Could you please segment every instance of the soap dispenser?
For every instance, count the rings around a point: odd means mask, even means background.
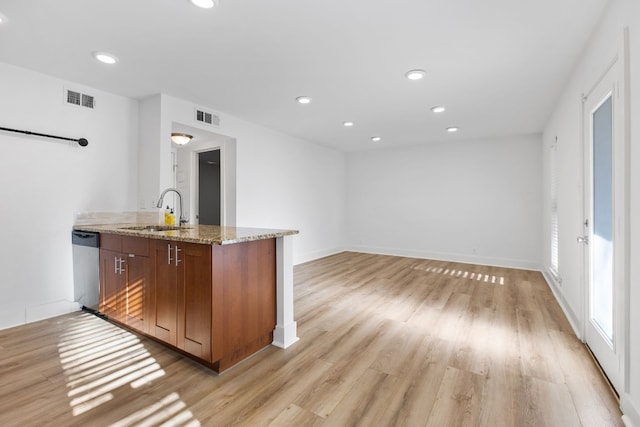
[[[175,225],[175,215],[173,209],[170,210],[169,219],[169,225]]]
[[[170,225],[170,216],[171,212],[169,207],[168,204],[164,212],[164,224],[166,225]]]

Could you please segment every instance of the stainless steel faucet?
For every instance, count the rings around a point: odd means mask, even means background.
[[[182,195],[178,189],[174,188],[168,188],[163,191],[159,197],[159,200],[156,206],[158,208],[162,208],[163,202],[164,197],[166,193],[172,191],[176,193],[178,195],[179,199],[179,206],[180,210],[179,225],[181,226],[184,224],[188,223],[188,219],[184,217],[184,214],[182,202]]]

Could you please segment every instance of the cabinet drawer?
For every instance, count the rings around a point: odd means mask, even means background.
[[[120,236],[122,240],[122,253],[133,254],[140,256],[149,256],[149,239],[147,238],[124,236]]]
[[[109,234],[101,233],[100,240],[100,248],[103,249],[118,252],[122,252],[122,236],[114,234]]]
[[[125,236],[116,234],[103,234],[101,236],[101,243],[100,245],[101,249],[124,253],[125,254],[134,254],[140,256],[149,256],[149,239],[140,237]]]

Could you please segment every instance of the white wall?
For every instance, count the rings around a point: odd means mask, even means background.
[[[345,191],[344,186],[346,171],[345,154],[329,148],[324,147],[265,128],[229,115],[220,114],[220,127],[211,127],[194,121],[194,103],[162,94],[162,120],[168,122],[165,133],[154,147],[164,153],[163,158],[169,158],[171,149],[170,132],[172,124],[187,125],[225,136],[228,142],[233,140],[236,160],[235,171],[236,225],[240,227],[252,227],[300,230],[300,234],[294,237],[294,263],[300,263],[343,250],[344,244],[343,226],[345,207]],[[170,182],[171,168],[169,161],[160,173],[165,176],[159,182]]]
[[[587,92],[609,63],[612,57],[620,48],[625,27],[629,28],[629,66],[630,90],[628,94],[630,125],[629,131],[630,145],[629,167],[630,177],[630,227],[629,298],[627,302],[631,310],[627,319],[628,335],[627,371],[625,381],[625,390],[619,390],[621,397],[621,407],[626,417],[628,425],[640,426],[640,311],[636,308],[640,307],[640,240],[640,151],[639,147],[640,123],[636,118],[640,107],[640,19],[640,3],[636,0],[612,0],[608,8],[566,87],[544,132],[544,173],[548,176],[548,148],[554,137],[558,136],[558,164],[560,185],[558,199],[560,244],[559,265],[563,285],[555,289],[574,323],[579,325],[583,322],[582,297],[580,276],[582,248],[575,243],[575,237],[582,232],[582,196],[581,180],[582,156],[580,148],[581,140],[581,94]],[[543,260],[548,269],[549,263],[548,239],[545,239]],[[549,232],[549,219],[545,214],[543,229],[545,237]],[[549,198],[548,186],[545,185],[543,198],[546,202]]]
[[[162,167],[160,157],[160,151],[157,147],[161,137],[161,129],[162,113],[161,106],[162,102],[161,95],[157,95],[148,97],[140,101],[139,142],[139,164],[137,165],[138,187],[138,208],[142,210],[150,210],[154,209],[159,196],[163,188],[160,182],[160,171]]]
[[[349,245],[355,250],[524,268],[539,268],[541,261],[541,172],[540,135],[489,140],[442,143],[434,143],[419,147],[396,149],[383,149],[349,154],[347,164],[347,225]]]
[[[72,309],[73,296],[71,231],[75,213],[90,211],[134,211],[137,188],[137,175],[138,102],[60,80],[0,62],[0,126],[90,140],[85,148],[69,143],[0,131],[0,198],[2,204],[0,237],[0,329],[67,312]],[[64,87],[96,96],[96,110],[69,105],[63,102]]]
[[[237,226],[257,226],[271,228],[292,228],[300,230],[300,235],[294,238],[294,264],[299,263],[341,251],[344,247],[345,180],[346,170],[344,154],[336,151],[288,137],[256,127],[244,125],[236,134],[238,139],[237,202]]]

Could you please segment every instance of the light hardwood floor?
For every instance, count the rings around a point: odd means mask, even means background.
[[[270,347],[219,376],[158,344],[86,313],[76,313],[6,330],[0,331],[0,426],[108,426],[154,425],[217,426],[233,425],[254,426],[612,426],[621,425],[618,404],[583,345],[577,339],[539,272],[367,254],[343,253],[295,267],[294,276],[297,321],[300,341],[286,350]]]

